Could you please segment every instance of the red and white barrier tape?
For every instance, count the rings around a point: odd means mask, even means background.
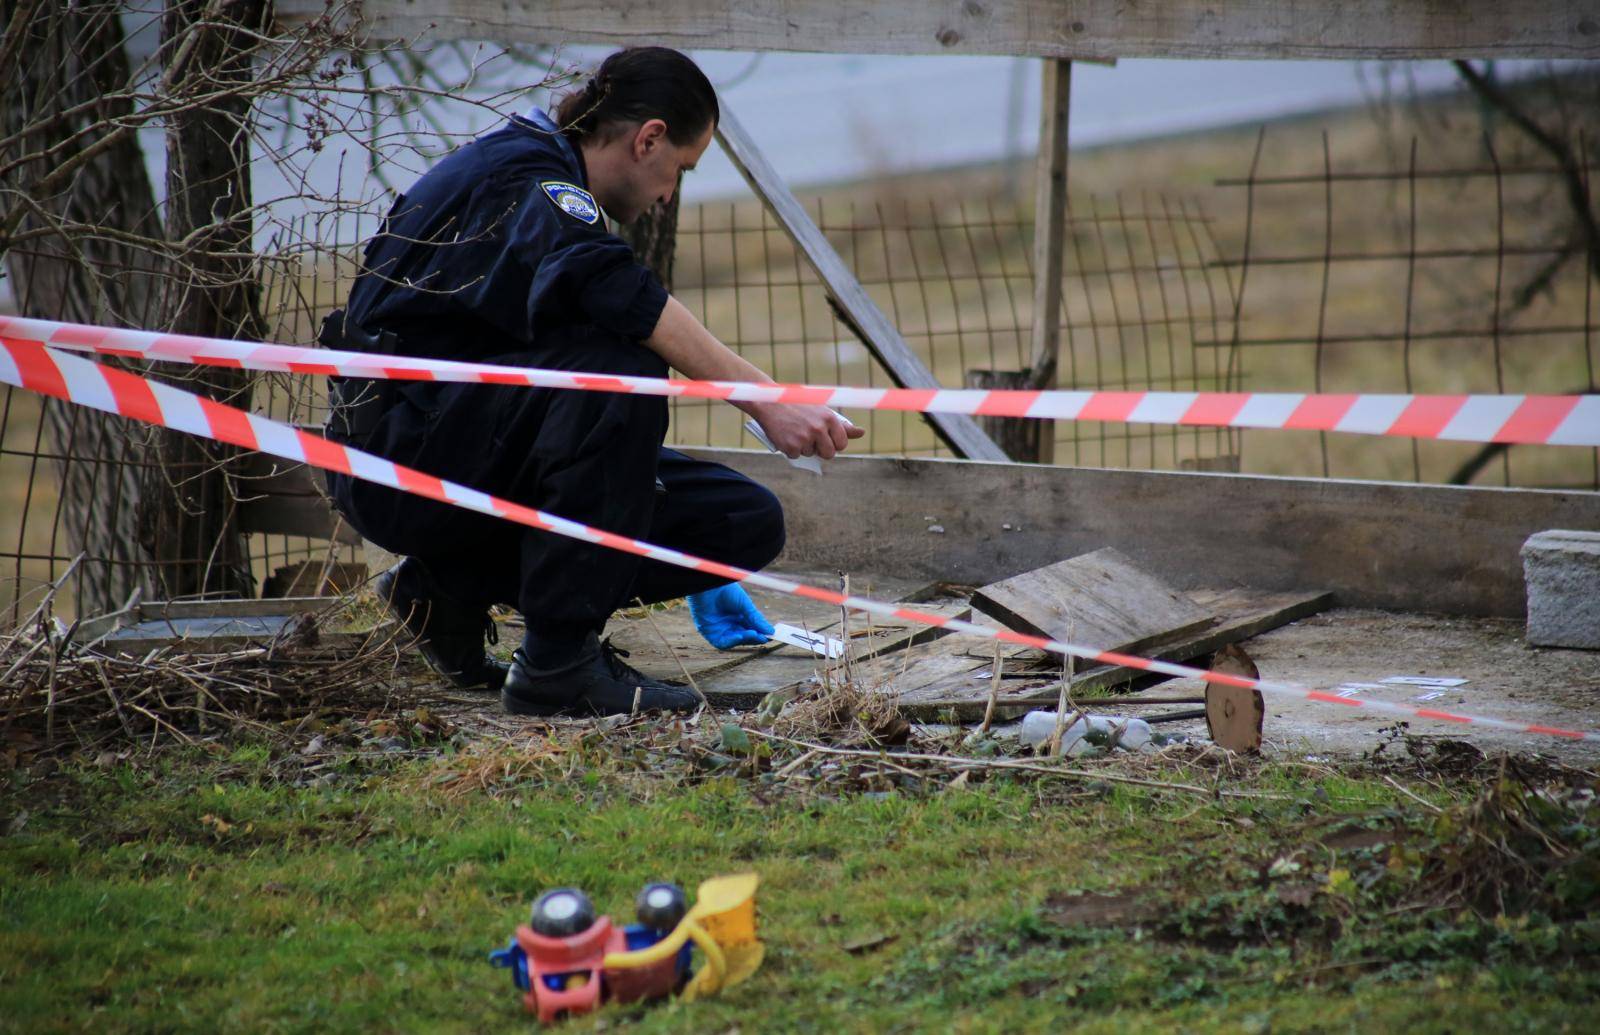
[[[840,408],[1210,427],[1313,430],[1460,441],[1585,446],[1600,446],[1600,395],[1440,395],[888,389],[665,379],[538,369],[234,341],[0,316],[0,340],[43,343],[67,349],[127,357],[293,373],[335,375],[363,378],[476,382],[677,397],[825,405]]]
[[[1272,696],[1309,700],[1403,717],[1600,742],[1600,733],[1455,713],[1376,700],[1349,699],[1307,688],[1205,670],[991,628],[745,570],[598,529],[435,477],[273,420],[81,358],[58,353],[35,342],[0,339],[0,382],[79,404],[324,469],[342,472],[396,489],[612,549],[784,593],[889,618],[946,629],[952,632],[1013,643],[1095,662],[1179,677],[1198,677],[1236,687],[1253,688]]]

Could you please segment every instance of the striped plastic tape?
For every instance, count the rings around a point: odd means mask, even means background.
[[[1023,645],[1078,659],[1178,677],[1197,677],[1231,686],[1256,689],[1269,696],[1307,700],[1408,718],[1599,742],[1600,732],[1463,714],[1372,699],[1344,698],[1329,692],[1149,659],[988,627],[754,572],[595,528],[415,470],[271,419],[30,342],[0,337],[0,382],[97,409],[317,467],[341,472],[404,491],[563,536],[782,593],[815,600],[890,619],[943,628],[954,633]]]
[[[235,341],[0,316],[0,340],[43,343],[67,349],[134,358],[271,371],[378,379],[458,381],[679,397],[824,405],[838,408],[1208,427],[1315,430],[1429,439],[1520,444],[1600,446],[1600,395],[1475,395],[1339,394],[1119,391],[912,389],[681,380],[529,368]]]

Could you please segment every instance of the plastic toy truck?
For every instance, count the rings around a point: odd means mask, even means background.
[[[745,980],[758,968],[765,950],[756,935],[754,897],[759,879],[753,874],[709,879],[700,886],[697,904],[690,910],[682,889],[666,882],[647,885],[635,899],[636,923],[618,928],[608,916],[596,916],[592,901],[577,888],[560,888],[544,893],[534,904],[529,924],[519,926],[505,948],[489,954],[493,964],[510,970],[528,1011],[547,1024],[567,1015],[590,1012],[606,1001],[628,1002],[663,998],[679,991],[688,1000]],[[693,969],[691,946],[699,949],[702,960],[698,970]]]

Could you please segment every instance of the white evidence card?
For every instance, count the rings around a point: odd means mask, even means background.
[[[830,659],[836,659],[844,655],[845,646],[842,641],[820,634],[814,634],[792,625],[780,623],[775,626],[772,638],[786,644],[800,648]]]

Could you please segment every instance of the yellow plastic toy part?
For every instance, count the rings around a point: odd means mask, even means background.
[[[606,954],[602,965],[609,969],[626,969],[649,966],[661,962],[679,951],[686,941],[693,940],[705,956],[705,962],[684,989],[683,998],[690,1000],[744,981],[757,970],[764,957],[764,947],[757,937],[754,897],[760,879],[754,873],[708,879],[700,885],[697,902],[674,931],[655,945],[637,951]]]
[[[724,966],[714,968],[708,965],[697,972],[683,990],[683,999],[689,1001],[745,981],[757,970],[764,957],[764,947],[756,934],[755,893],[760,880],[755,873],[709,879],[700,886],[696,904],[685,919],[697,921],[721,949],[725,960]]]

